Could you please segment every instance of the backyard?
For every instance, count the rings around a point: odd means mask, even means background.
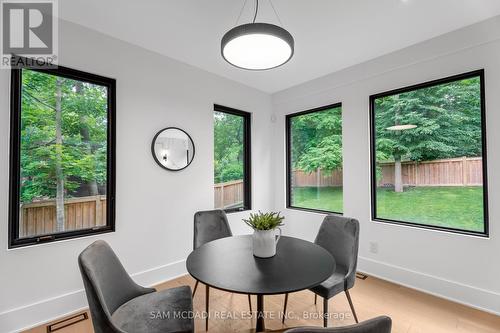
[[[405,188],[405,192],[397,193],[391,188],[378,188],[377,193],[377,218],[397,220],[442,227],[481,232],[483,231],[483,188],[479,186],[473,187],[431,187]],[[324,187],[317,189],[313,187],[298,187],[293,190],[293,206],[337,212],[342,212],[343,204],[342,187]]]
[[[371,186],[376,189],[372,201],[374,206],[372,219],[387,220],[460,230],[482,234],[486,233],[486,220],[483,185],[486,171],[483,155],[484,139],[482,131],[484,124],[481,95],[482,76],[478,71],[449,79],[376,95],[371,97],[371,132],[373,172]],[[290,207],[339,213],[343,213],[343,156],[345,152],[342,147],[342,105],[333,105],[288,116],[289,183],[288,194],[291,198]],[[366,203],[370,202],[369,193],[359,193],[366,197]],[[352,216],[356,217],[357,212],[351,212]]]

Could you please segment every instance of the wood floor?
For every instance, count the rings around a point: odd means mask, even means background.
[[[360,321],[380,315],[389,315],[393,320],[393,333],[500,333],[500,317],[489,314],[372,277],[365,280],[357,279],[356,284],[351,293]],[[304,326],[322,326],[322,321],[319,315],[322,310],[322,301],[318,298],[318,304],[314,306],[314,296],[309,290],[290,294],[287,313],[294,318],[287,319],[283,326],[280,317],[282,311],[284,296],[269,296],[265,298],[266,329],[281,331],[289,327]],[[210,313],[213,318],[209,320],[209,332],[219,333],[254,332],[254,320],[249,318],[249,308],[247,296],[228,293],[210,289]],[[345,295],[341,294],[331,299],[329,304],[331,313],[330,326],[342,326],[354,323]],[[93,333],[89,319],[57,331],[61,333]],[[187,284],[194,288],[194,280],[187,275],[157,286],[158,290]],[[205,286],[200,284],[194,299],[194,310],[202,312],[205,308]],[[195,320],[196,332],[205,332],[205,320],[200,318]],[[30,333],[44,333],[48,330],[45,325],[26,331]],[[253,310],[255,310],[256,298],[252,296]]]

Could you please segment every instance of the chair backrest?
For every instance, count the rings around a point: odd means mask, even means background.
[[[351,288],[354,284],[358,258],[359,238],[359,222],[355,219],[346,217],[331,215],[325,216],[325,218],[319,230],[315,240],[315,243],[321,246],[331,253],[336,260],[336,264],[342,266],[347,270],[346,281],[346,289]]]
[[[208,242],[218,239],[233,236],[225,213],[223,210],[212,210],[208,211],[201,211],[194,214],[194,237],[193,248],[196,249],[200,246]]]
[[[78,261],[85,288],[94,327],[96,333],[117,331],[111,321],[111,316],[117,308],[130,300],[146,293],[154,291],[154,289],[144,288],[136,284],[127,273],[116,255],[108,244],[104,241],[98,240],[86,248],[78,257]]]
[[[328,328],[307,327],[301,328],[296,328],[285,331],[285,333],[390,333],[392,326],[392,322],[390,318],[385,316],[379,316],[381,317],[374,318],[355,325],[346,326],[342,327]]]

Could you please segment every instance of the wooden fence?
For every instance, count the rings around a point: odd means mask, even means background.
[[[224,183],[214,184],[214,194],[215,208],[221,208],[219,209],[237,207],[243,203],[244,193],[244,187],[243,180],[237,180]]]
[[[91,228],[97,226],[105,225],[106,217],[106,196],[90,196],[88,197],[70,198],[65,200],[65,231]],[[19,233],[20,237],[29,237],[37,235],[49,234],[56,231],[56,205],[55,200],[46,200],[21,205],[20,210],[20,214]]]
[[[402,171],[402,181],[405,186],[482,186],[482,157],[471,158],[463,157],[462,158],[448,159],[419,162],[403,162],[401,167]],[[378,182],[379,186],[394,185],[394,162],[389,163],[379,163],[382,172],[382,176]]]
[[[461,158],[447,159],[419,162],[402,162],[402,178],[404,186],[482,186],[482,157],[476,157],[472,158],[462,157]],[[338,170],[331,172],[316,172],[308,173],[298,170],[294,170],[292,177],[292,186],[297,187],[327,187],[342,186],[342,171]],[[394,162],[384,162],[378,164],[381,169],[382,176],[378,182],[379,186],[394,186]]]
[[[328,172],[325,172],[319,169],[319,170],[315,172],[309,173],[299,170],[294,170],[292,177],[292,187],[337,187],[342,186],[343,182],[343,175],[341,170],[337,170]]]

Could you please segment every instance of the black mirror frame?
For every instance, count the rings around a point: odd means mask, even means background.
[[[194,141],[190,135],[187,132],[180,128],[176,127],[166,127],[157,132],[154,137],[151,144],[151,152],[154,159],[157,164],[162,168],[169,171],[174,171],[174,172],[183,170],[190,166],[193,161],[195,157],[196,148],[195,147]],[[193,150],[192,158],[191,159],[185,167],[178,169],[172,169],[168,168],[161,163],[156,156],[154,147],[157,139],[160,134],[165,131],[171,129],[173,129],[178,130],[182,132],[187,135],[192,144]]]

